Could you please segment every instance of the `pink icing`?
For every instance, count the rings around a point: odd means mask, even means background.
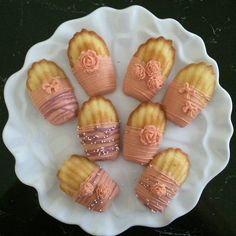
[[[94,188],[94,187],[91,183],[87,182],[83,182],[80,186],[79,193],[81,196],[91,196],[93,194]]]
[[[85,128],[83,127],[78,127],[78,135],[83,146],[85,150],[86,156],[91,160],[113,160],[117,158],[119,154],[119,123],[117,122],[110,122],[106,123],[103,123],[90,125]]]
[[[43,85],[37,89],[33,91],[29,91],[29,94],[32,100],[33,105],[43,114],[44,118],[48,120],[51,124],[58,125],[64,123],[73,118],[77,115],[78,108],[78,104],[75,96],[73,92],[73,89],[67,80],[63,79],[58,79],[58,76],[55,76],[55,78],[52,77],[44,81],[44,85],[48,83],[49,85],[54,79],[59,80],[59,84],[55,87],[60,89],[49,89],[53,92],[49,93],[43,89]]]
[[[153,159],[153,157],[157,152],[159,149],[159,145],[162,138],[162,133],[158,130],[156,128],[150,132],[150,129],[145,130],[145,127],[144,129],[132,127],[130,126],[126,126],[124,134],[123,147],[123,154],[126,160],[132,161],[143,165],[149,163],[149,161]]]
[[[113,91],[116,86],[115,75],[113,67],[111,58],[108,56],[104,56],[96,55],[96,52],[91,50],[81,52],[79,59],[76,62],[72,70],[73,70],[74,75],[79,83],[83,88],[89,96],[102,95]]]
[[[135,64],[135,75],[137,79],[142,80],[145,78],[146,74],[145,75],[146,71],[145,73],[145,68],[140,64]]]
[[[145,67],[145,71],[148,77],[152,77],[156,75],[160,75],[161,73],[161,66],[160,62],[159,62],[155,60],[152,60],[148,61],[148,62]]]
[[[148,125],[146,126],[142,129],[141,130],[139,136],[140,134],[140,142],[145,145],[154,145],[158,144],[160,138],[159,136],[159,132],[157,128],[155,127],[157,126],[152,125]]]
[[[86,50],[88,51],[82,51],[79,58],[79,62],[82,69],[86,71],[88,73],[95,71],[99,68],[99,59],[95,51],[91,50]]]
[[[167,91],[163,99],[163,107],[166,113],[167,119],[171,120],[173,122],[181,127],[183,127],[189,124],[196,117],[207,104],[210,99],[211,98],[207,96],[187,83],[183,84],[173,81],[169,86]]]
[[[55,76],[55,77],[50,80],[51,79],[43,81],[42,86],[42,88],[46,93],[51,94],[52,94],[59,91],[61,88],[60,78],[59,76]]]
[[[78,191],[74,194],[73,199],[77,202],[83,205],[89,209],[90,210],[101,212],[105,211],[111,204],[111,203],[118,193],[119,191],[118,185],[112,179],[102,168],[96,168],[92,173],[81,185]],[[83,189],[83,186],[93,186],[93,188],[89,188],[89,189],[93,189],[92,193],[85,195],[83,191],[81,191],[81,186]]]
[[[150,163],[149,165],[144,171],[139,182],[136,187],[136,193],[138,198],[143,204],[154,212],[158,211],[163,212],[164,210],[168,205],[170,201],[176,194],[179,188],[178,184],[164,173],[158,170],[153,166]]]
[[[123,88],[124,92],[128,95],[136,98],[141,101],[147,101],[151,100],[154,95],[160,90],[163,84],[166,79],[161,73],[161,66],[159,62],[155,60],[151,60],[146,64],[136,57],[133,57],[130,62],[125,76]]]

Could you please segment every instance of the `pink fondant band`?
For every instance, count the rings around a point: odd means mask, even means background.
[[[82,128],[78,127],[78,133],[81,143],[83,146],[85,150],[86,156],[91,160],[113,160],[117,158],[119,154],[119,123],[117,122],[107,122],[109,123],[105,123],[90,125],[85,128],[81,127]]]
[[[138,198],[143,204],[154,212],[158,211],[162,212],[166,208],[170,201],[176,194],[179,188],[178,184],[164,173],[156,169],[150,164],[145,170],[139,182],[136,187],[136,193]]]
[[[132,161],[143,165],[149,163],[152,159],[159,149],[159,145],[162,138],[162,134],[160,131],[156,130],[156,134],[147,132],[143,132],[142,136],[140,137],[142,130],[145,131],[145,129],[137,128],[129,126],[126,126],[125,129],[124,133],[123,148],[123,154],[126,160]],[[142,142],[142,138],[146,138],[152,137],[150,138],[157,140],[151,145],[146,145]]]
[[[102,168],[96,168],[92,173],[81,185],[79,190],[75,193],[73,197],[74,201],[78,202],[86,207],[90,210],[101,212],[105,211],[110,205],[113,199],[115,198],[119,191],[118,185],[112,179]]]
[[[59,89],[52,93],[48,93],[43,87],[43,86],[34,91],[30,91],[29,93],[32,100],[33,105],[43,114],[44,118],[48,120],[51,123],[55,125],[61,124],[73,118],[77,115],[78,108],[78,104],[72,88],[66,80],[62,79],[60,79],[60,89]]]
[[[74,66],[73,71],[74,75],[79,83],[83,88],[89,96],[103,95],[103,94],[111,92],[115,89],[116,85],[115,75],[113,67],[111,58],[107,56],[97,56],[98,64],[94,70],[87,70],[81,65],[81,61],[79,57]]]
[[[183,127],[189,124],[202,110],[206,105],[210,99],[211,98],[207,96],[187,83],[183,84],[178,83],[174,81],[169,85],[169,86],[167,91],[163,99],[163,107],[166,113],[167,119],[171,120],[173,122],[181,127]]]

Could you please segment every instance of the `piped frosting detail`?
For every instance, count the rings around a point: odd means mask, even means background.
[[[193,119],[197,117],[197,116],[207,104],[209,102],[210,98],[210,97],[195,88],[188,83],[183,84],[173,81],[169,86],[167,91],[164,97],[162,102],[164,110],[165,110],[167,118],[175,123],[181,127],[183,127],[189,124]]]
[[[82,51],[73,68],[72,69],[74,75],[79,83],[83,88],[89,96],[93,96],[100,95],[110,92],[114,90],[116,86],[115,75],[113,67],[111,58],[109,56],[105,56],[97,55],[95,51],[91,50]]]
[[[127,71],[124,82],[124,91],[126,94],[134,97],[141,101],[147,101],[152,99],[152,98],[156,93],[158,91],[162,88],[163,84],[166,79],[165,76],[162,75],[161,70],[161,63],[155,60],[151,60],[146,63],[145,63],[138,58],[137,57],[133,57],[130,62]]]
[[[80,187],[73,197],[74,201],[78,202],[86,207],[90,210],[101,212],[105,211],[110,205],[113,199],[115,198],[119,191],[118,185],[112,179],[103,169],[98,167],[92,173],[80,186]]]
[[[78,104],[76,98],[74,94],[73,89],[66,79],[59,77],[58,75],[54,77],[50,77],[44,80],[41,87],[33,91],[29,91],[32,101],[33,105],[43,114],[44,118],[48,120],[51,124],[57,125],[61,124],[73,118],[77,115],[78,108]]]
[[[140,180],[136,187],[136,193],[138,198],[143,204],[154,212],[158,211],[163,212],[164,210],[168,205],[171,200],[176,194],[179,188],[178,184],[164,173],[156,169],[155,168],[152,164],[149,164],[144,171],[143,175],[142,175]]]
[[[159,150],[159,146],[162,138],[162,132],[159,131],[155,126],[151,125],[146,125],[143,129],[129,126],[126,126],[124,133],[123,148],[123,154],[125,158],[126,159],[143,165],[149,163],[149,162],[157,152]]]
[[[119,130],[120,126],[118,122],[108,122],[106,123],[96,124],[87,126],[86,128],[82,127],[78,127],[78,135],[83,146],[85,150],[86,156],[91,160],[113,160],[117,158],[119,153]]]

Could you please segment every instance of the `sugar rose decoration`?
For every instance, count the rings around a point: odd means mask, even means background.
[[[99,59],[95,51],[91,50],[86,50],[88,51],[82,51],[80,55],[79,61],[82,68],[87,72],[93,72],[97,70],[99,66]]]
[[[148,77],[152,77],[158,74],[160,74],[161,68],[160,62],[159,62],[155,60],[151,60],[146,64],[145,69],[146,73]]]
[[[137,79],[142,80],[145,78],[145,72],[146,74],[145,69],[141,64],[135,64],[135,74]]]
[[[163,81],[163,80],[158,77],[154,76],[153,76],[149,78],[147,82],[147,86],[148,88],[153,90],[154,89],[160,89],[162,87]]]
[[[42,83],[42,89],[48,94],[52,94],[60,90],[61,88],[61,83],[59,79],[58,78],[54,78],[48,81],[49,80],[47,80]]]
[[[154,125],[149,125],[145,126],[142,130],[141,128],[140,135],[140,142],[145,145],[151,145],[149,146],[154,145],[159,143],[159,141],[160,137],[157,129]]]
[[[96,196],[101,200],[107,199],[109,194],[109,190],[107,186],[98,186],[96,189]]]
[[[81,183],[80,188],[80,194],[83,196],[90,196],[92,195],[94,190],[94,187],[91,183],[87,182],[83,182],[85,183]]]
[[[150,191],[152,191],[150,192],[158,196],[162,196],[166,195],[166,188],[164,184],[156,183],[151,187]]]

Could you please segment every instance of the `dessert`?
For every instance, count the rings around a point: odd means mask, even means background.
[[[166,120],[164,112],[161,107],[160,104],[156,104],[151,102],[142,102],[130,115],[124,132],[123,147],[123,154],[126,160],[132,161],[143,165],[148,163],[153,157],[157,152],[159,150],[159,146],[165,129],[166,124]]]
[[[202,110],[208,103],[212,97],[215,89],[215,75],[212,66],[202,62],[195,64],[190,64],[183,68],[179,72],[169,86],[166,92],[162,103],[164,109],[166,113],[167,119],[173,122],[180,127],[184,127],[192,122],[193,118],[194,120]]]
[[[78,135],[81,142],[84,148],[86,156],[91,160],[113,160],[117,158],[119,154],[119,134],[120,128],[118,116],[116,111],[111,101],[100,96],[92,97],[87,101],[83,104],[78,116]]]
[[[118,185],[112,179],[103,169],[93,162],[89,160],[85,157],[77,155],[72,155],[69,159],[64,161],[57,174],[58,179],[61,190],[70,196],[71,196],[74,201],[86,207],[90,210],[101,212],[105,211],[109,207],[119,191]]]
[[[123,87],[124,93],[137,99],[141,101],[147,101],[151,100],[154,95],[162,88],[163,84],[167,78],[173,66],[175,59],[175,50],[172,44],[172,40],[167,40],[163,37],[156,38],[152,38],[148,39],[145,43],[141,44],[132,58],[130,62],[125,76],[124,83]]]
[[[138,198],[146,207],[150,209],[154,212],[158,211],[163,212],[168,205],[171,200],[176,194],[183,183],[187,177],[189,172],[189,160],[187,154],[178,148],[168,148],[161,152],[156,155],[150,163],[145,169],[141,177],[139,182],[136,187],[136,193]]]
[[[97,33],[83,29],[79,32],[75,33],[71,40],[70,40],[67,52],[71,68],[75,77],[86,93],[90,96],[103,95],[112,92],[116,86],[115,75],[109,51],[105,42]]]
[[[77,116],[78,104],[75,96],[73,90],[72,86],[64,72],[55,62],[43,59],[33,63],[31,67],[28,72],[28,78],[26,83],[27,89],[31,98],[33,104],[52,125],[58,125],[64,123]]]

